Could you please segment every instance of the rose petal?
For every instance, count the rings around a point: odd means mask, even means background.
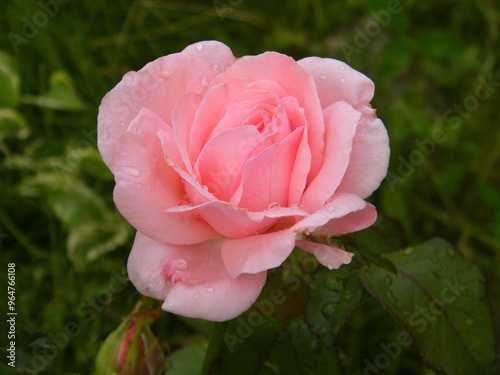
[[[178,99],[185,93],[189,83],[203,76],[209,81],[220,72],[213,69],[203,58],[187,54],[179,53],[162,57],[148,64],[137,72],[128,72],[118,84],[110,91],[104,97],[99,108],[98,121],[98,147],[104,161],[111,170],[111,162],[113,154],[118,146],[121,135],[126,131],[129,125],[142,108],[149,109],[167,123],[171,125],[172,111]]]
[[[313,212],[322,207],[327,199],[332,196],[340,184],[349,164],[356,129],[361,113],[353,108],[348,104],[344,102],[337,102],[328,107],[324,112],[325,122],[325,146],[323,162],[320,170],[314,180],[309,184],[302,197],[300,207],[309,212]]]
[[[349,264],[351,260],[354,255],[353,253],[347,252],[342,249],[322,244],[311,242],[309,241],[297,240],[296,245],[302,249],[314,255],[318,261],[323,265],[331,270],[333,269],[337,269],[344,264]]]
[[[225,130],[209,140],[203,149],[195,165],[195,170],[200,177],[201,181],[218,199],[227,201],[231,198],[233,182],[236,176],[240,174],[250,151],[259,140],[259,131],[253,126],[241,126],[236,128]]]
[[[249,236],[264,231],[279,222],[283,222],[294,223],[297,218],[308,216],[308,213],[298,208],[280,207],[274,207],[268,210],[257,212],[249,212],[248,210],[237,207],[229,203],[220,201],[214,201],[195,206],[187,205],[173,207],[167,211],[170,213],[187,214],[199,217],[206,221],[210,226],[223,236],[229,238],[240,238]]]
[[[362,230],[369,227],[374,224],[377,218],[377,213],[375,207],[368,203],[363,209],[352,212],[340,218],[334,219],[331,220],[322,226],[315,230],[314,234],[324,236],[337,236]]]
[[[304,233],[309,234],[313,232],[318,228],[323,226],[331,220],[340,218],[345,216],[352,212],[358,211],[364,208],[367,204],[366,202],[356,195],[345,193],[339,193],[341,194],[336,194],[328,200],[325,206],[296,224],[290,229],[296,233]]]
[[[257,274],[266,270],[277,267],[283,263],[295,246],[295,234],[287,230],[257,235],[239,239],[229,239],[225,241],[222,247],[222,257],[225,265],[231,277],[235,278],[244,273]]]
[[[322,108],[325,109],[337,101],[343,101],[347,102],[357,109],[360,106],[367,105],[373,97],[374,91],[374,84],[370,79],[361,73],[353,69],[344,62],[329,58],[308,57],[298,61],[298,64],[304,68],[314,79],[316,85]]]
[[[190,220],[166,213],[166,209],[176,205],[182,198],[184,191],[180,177],[164,162],[162,148],[156,133],[159,129],[165,128],[166,124],[152,112],[146,109],[142,109],[122,137],[112,165],[115,175],[116,184],[114,192],[114,200],[119,211],[134,227],[155,240],[177,244],[185,244],[201,242],[219,235],[205,223],[197,220]]]
[[[311,152],[311,161],[310,180],[316,175],[321,165],[324,145],[323,139],[324,133],[324,126],[321,105],[319,100],[315,83],[311,76],[296,62],[291,58],[285,55],[274,52],[267,52],[256,56],[245,56],[239,59],[225,72],[214,79],[213,83],[221,83],[236,79],[243,79],[248,82],[252,82],[262,80],[268,80],[273,81],[280,85],[287,93],[287,95],[295,97],[299,103],[300,107],[304,109],[304,115],[307,120],[307,130]]]
[[[201,243],[196,245],[178,246],[162,244],[152,240],[138,232],[128,262],[128,274],[131,281],[142,294],[158,299],[164,299],[163,309],[167,311],[187,317],[205,319],[213,321],[224,321],[234,318],[246,310],[254,303],[261,291],[266,279],[266,273],[246,274],[232,279],[227,272],[221,257],[220,249],[222,241],[218,240]]]
[[[204,41],[192,44],[186,47],[182,52],[182,54],[200,57],[206,61],[211,67],[219,72],[222,72],[228,69],[236,60],[230,48],[224,44],[218,41],[211,40],[209,41]]]
[[[357,128],[350,159],[349,165],[340,185],[336,192],[346,192],[355,194],[363,198],[365,198],[372,194],[379,186],[386,175],[389,162],[390,151],[388,134],[381,120],[375,117],[375,111],[370,108],[365,108],[363,115]]]
[[[297,129],[279,144],[275,144],[248,161],[245,166],[243,171],[240,191],[237,191],[230,202],[251,211],[259,211],[266,210],[270,204],[278,204],[282,206],[287,204],[289,199],[289,187],[298,147],[302,138],[304,128],[302,127]]]

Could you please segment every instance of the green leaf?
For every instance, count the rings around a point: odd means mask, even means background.
[[[200,374],[204,358],[207,348],[207,342],[204,341],[199,343],[185,347],[176,351],[167,357],[166,362],[167,369],[166,370],[165,375],[198,375]]]
[[[0,140],[11,138],[24,139],[30,134],[30,130],[26,120],[18,111],[8,108],[0,108]]]
[[[18,103],[20,92],[20,77],[14,59],[8,54],[0,50],[0,88],[1,86],[0,95],[0,107],[14,107]]]
[[[299,375],[306,374],[341,374],[337,354],[333,347],[326,347],[309,329],[302,317],[297,317],[290,320],[279,320],[265,317],[259,318],[254,313],[245,314],[230,322],[227,329],[223,334],[225,344],[218,358],[212,365],[210,373],[215,373],[219,375],[238,375],[275,374]]]
[[[414,248],[386,255],[397,267],[398,277],[380,267],[366,266],[359,271],[360,280],[368,291],[382,304],[409,335],[418,354],[426,364],[440,372],[453,375],[487,374],[493,362],[494,356],[494,343],[492,322],[485,298],[484,281],[482,274],[476,267],[468,263],[446,242],[440,239],[433,239]]]
[[[252,309],[224,325],[218,325],[209,347],[210,354],[207,358],[203,374],[276,374],[341,374],[338,356],[333,342],[336,334],[360,298],[363,289],[357,277],[347,269],[329,271],[307,257],[302,260],[302,268],[290,274],[290,266],[297,266],[290,260],[278,271],[271,274],[269,282]],[[308,277],[301,272],[306,269],[310,270]]]
[[[73,111],[78,111],[86,109],[86,104],[81,99],[75,87],[73,80],[69,74],[63,71],[57,71],[51,75],[49,83],[49,90],[40,96],[25,95],[22,99],[25,104],[31,104],[50,109]]]
[[[322,270],[308,287],[308,298],[305,319],[311,331],[327,346],[331,346],[338,332],[360,300],[363,289],[357,276],[344,267],[336,271]]]

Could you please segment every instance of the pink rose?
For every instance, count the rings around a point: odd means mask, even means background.
[[[164,301],[163,309],[184,316],[222,321],[236,317],[254,303],[266,281],[266,270],[280,266],[296,245],[314,254],[319,262],[331,269],[350,262],[352,255],[341,249],[310,242],[308,235],[332,236],[361,230],[373,224],[376,218],[375,207],[364,201],[379,185],[387,171],[389,152],[387,132],[370,104],[375,89],[372,81],[342,62],[332,59],[311,57],[296,61],[275,51],[236,59],[227,45],[214,41],[206,41],[189,46],[180,53],[158,58],[137,72],[130,72],[103,98],[98,117],[99,149],[105,162],[115,176],[114,200],[121,214],[138,230],[128,263],[129,278],[141,293]]]

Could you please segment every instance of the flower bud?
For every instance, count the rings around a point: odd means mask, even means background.
[[[165,370],[165,358],[157,340],[153,334],[149,326],[155,319],[156,314],[154,310],[139,310],[140,304],[138,304],[132,314],[123,320],[119,327],[108,336],[102,345],[97,356],[96,365],[96,375],[152,375],[163,374]]]

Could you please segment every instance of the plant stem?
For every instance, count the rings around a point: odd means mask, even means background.
[[[227,322],[214,322],[211,331],[211,336],[200,375],[206,375],[210,374],[210,370],[220,354],[223,343],[223,337],[227,327]]]

